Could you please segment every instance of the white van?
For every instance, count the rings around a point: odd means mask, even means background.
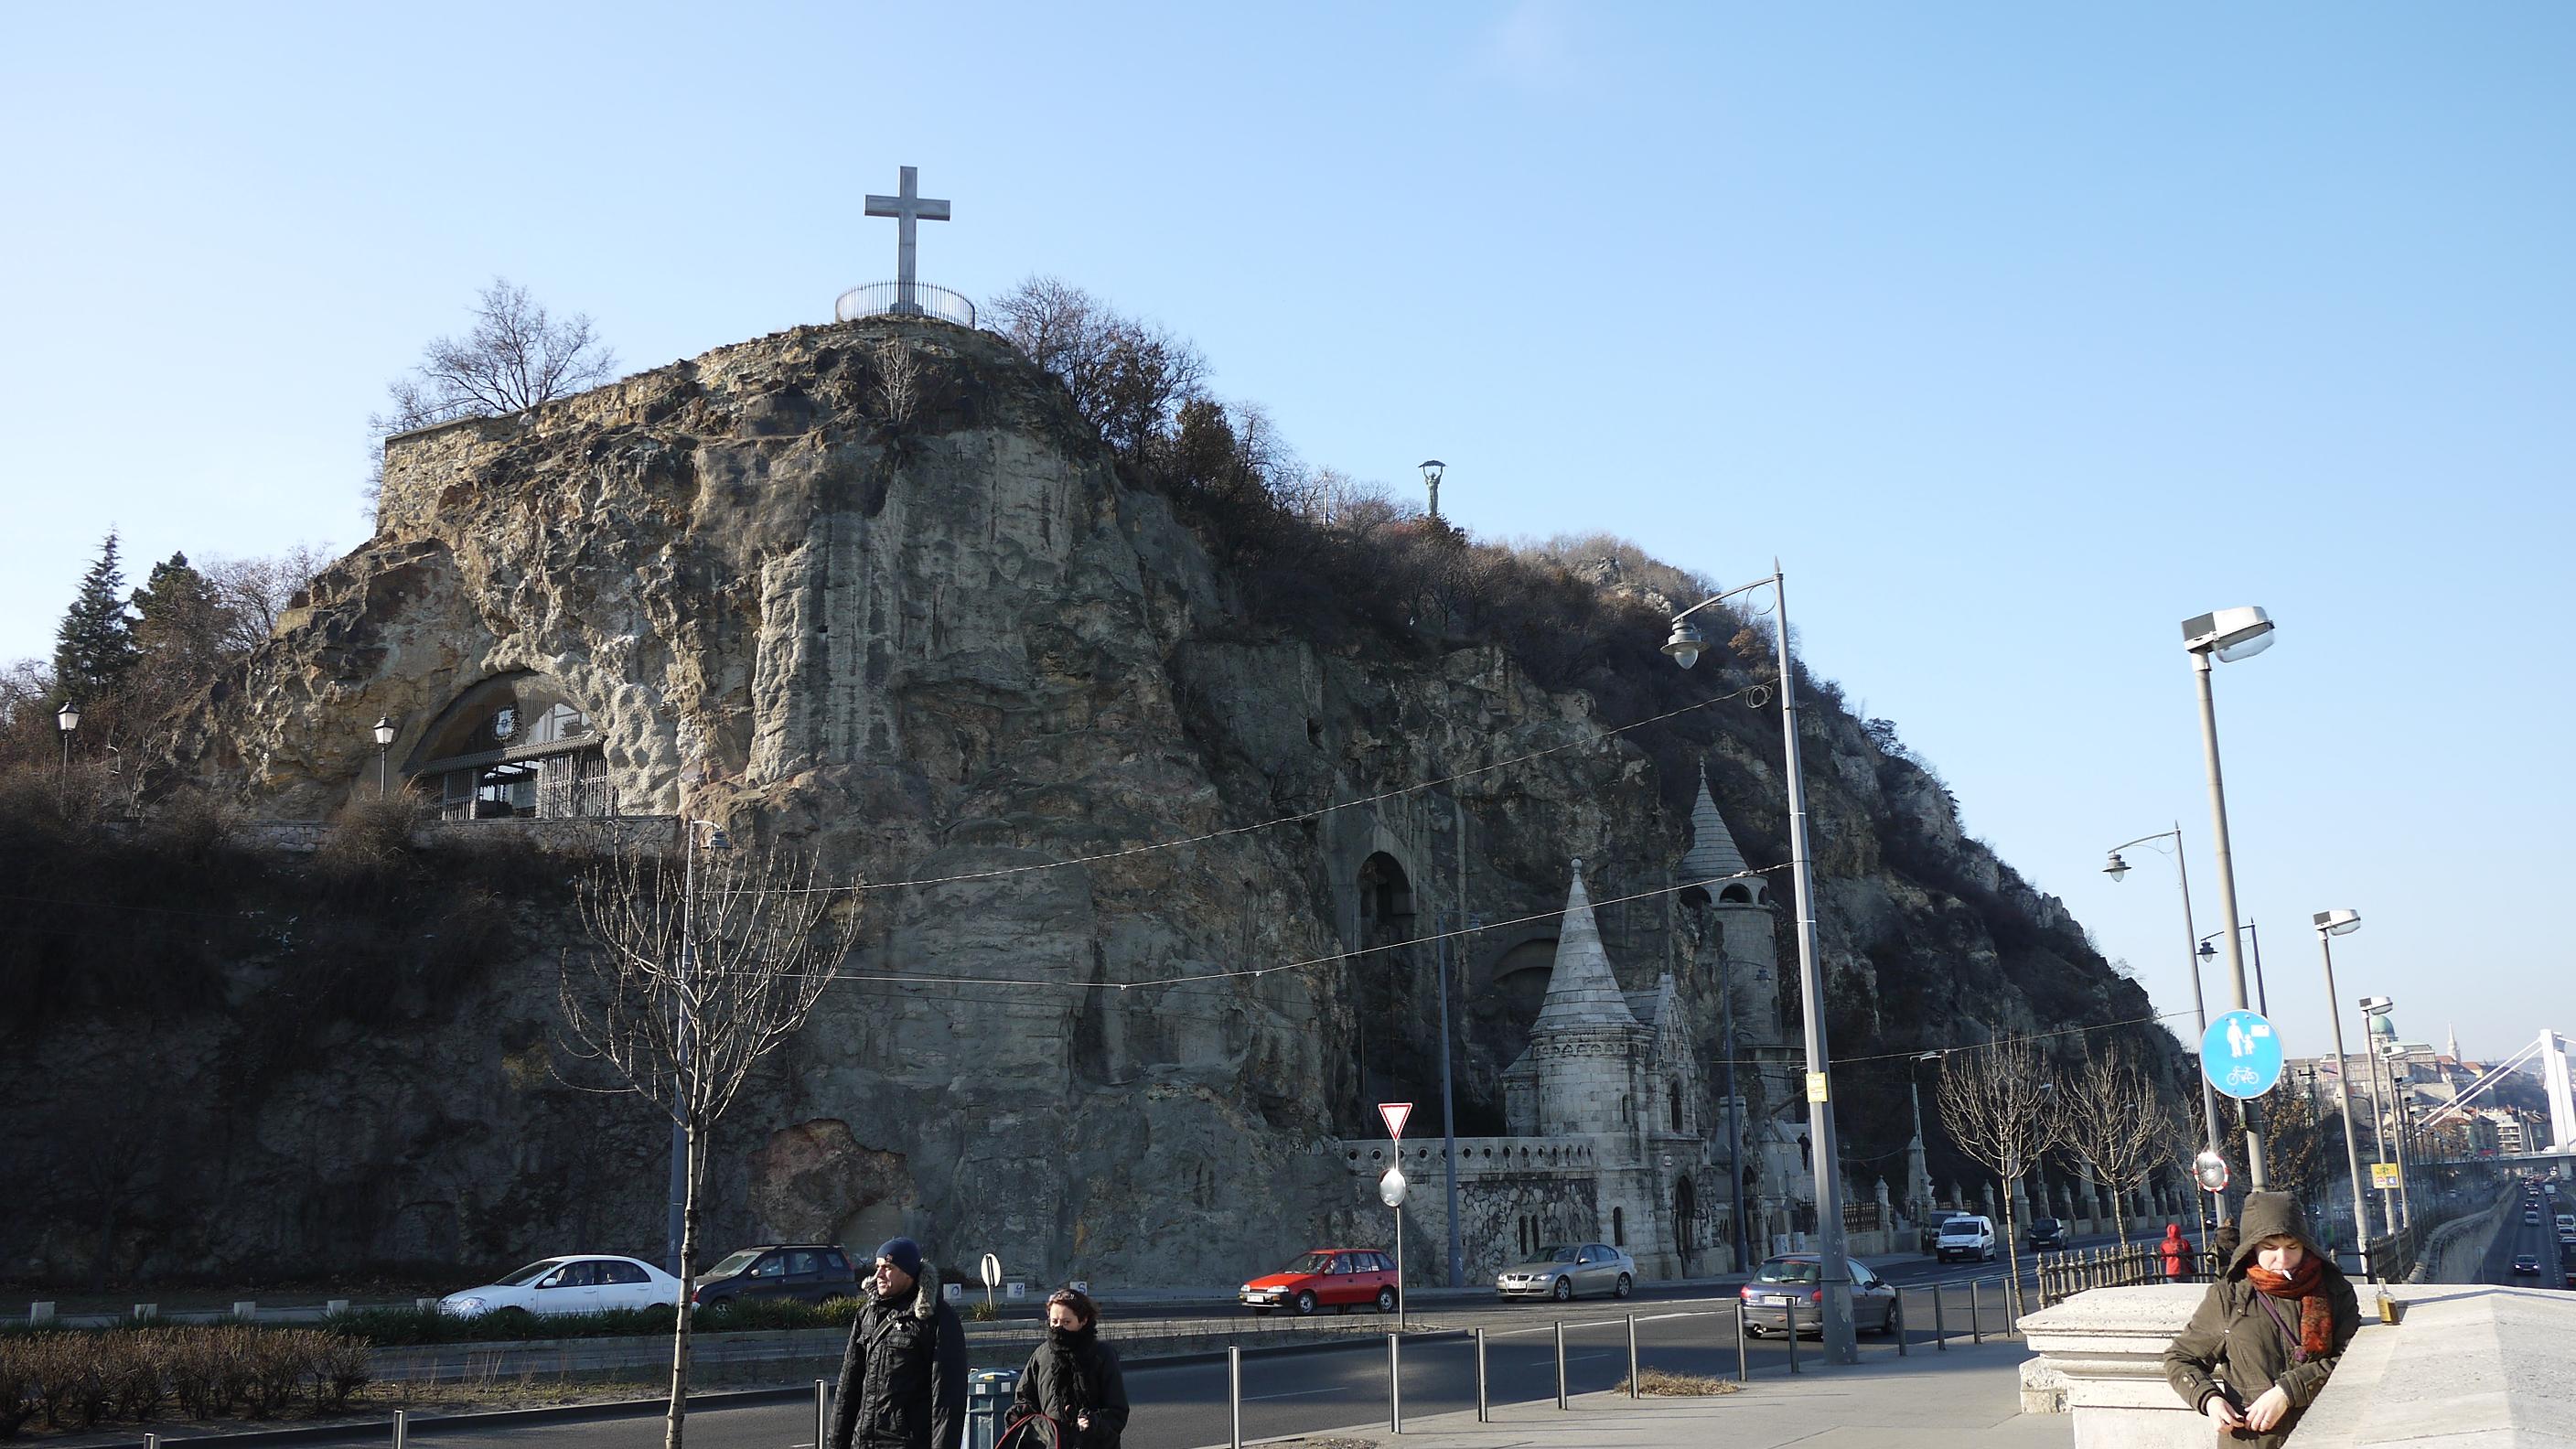
[[[1936,1258],[1944,1262],[1959,1259],[1990,1261],[1995,1257],[1996,1241],[1993,1222],[1984,1215],[1953,1215],[1942,1223],[1936,1241]]]

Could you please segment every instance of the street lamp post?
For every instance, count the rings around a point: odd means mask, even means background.
[[[72,737],[78,727],[81,717],[81,711],[76,703],[66,700],[57,712],[56,719],[61,740],[61,767],[66,775],[70,764]]]
[[[695,857],[702,829],[707,832],[706,849],[730,849],[730,839],[716,822],[703,819],[685,820],[683,924],[678,975],[675,1102],[682,1109],[673,1122],[667,1257],[674,1277],[680,1279],[686,1292],[691,1266],[682,1260],[688,1180],[688,1132],[686,1120],[694,1105],[689,1083],[696,1028],[696,1001],[693,975],[694,940]]]
[[[387,752],[396,735],[396,729],[388,716],[381,716],[372,729],[373,737],[379,752],[379,791],[380,799],[387,795]]]
[[[2173,843],[2188,943],[2197,939],[2189,892],[2187,866],[2178,820],[2171,830],[2137,838],[2111,850],[2104,871],[2117,885],[2130,869],[2119,851],[2169,837]],[[2220,1150],[2221,1132],[2217,1094],[2205,1072],[2200,1083],[2204,1107],[2206,1144],[2211,1151]],[[2190,969],[2197,1028],[2205,1037],[2208,1021],[2201,971],[2201,958],[2194,948],[2187,946],[2186,959]],[[2226,1201],[2221,1194],[2216,1200],[2216,1220],[2221,1224],[2228,1222]],[[2196,950],[2206,951],[2205,942],[2199,942]]]
[[[2411,1118],[2404,1097],[2399,1072],[2403,1051],[2399,1044],[2393,1041],[2385,1044],[2378,1054],[2383,1057],[2394,1117],[2392,1123],[2398,1171],[2397,1202],[2400,1227],[2411,1228],[2411,1207],[2409,1149]]]
[[[2238,929],[2239,919],[2211,677],[2213,662],[2233,662],[2261,652],[2276,640],[2275,627],[2263,609],[2241,605],[2183,621],[2182,629],[2195,674],[2213,819],[2215,856],[2235,1010],[2249,1010],[2247,971]],[[2256,1107],[2249,1101],[2242,1104],[2249,1191],[2266,1190],[2269,1182]]]
[[[2255,995],[2255,1010],[2269,1019],[2268,990],[2261,961],[2258,923],[2249,919],[2242,928],[2251,946],[2252,967]],[[2220,934],[2214,932],[2200,938],[2198,952],[2203,961],[2213,961],[2217,952],[2212,944]]]
[[[1809,844],[1784,575],[1776,559],[1774,573],[1766,579],[1712,596],[1676,615],[1663,651],[1687,670],[1707,648],[1707,639],[1688,617],[1735,594],[1768,585],[1775,593],[1779,692],[1782,706],[1783,766],[1789,797],[1790,850],[1799,956],[1812,1159],[1819,1232],[1823,1356],[1831,1363],[1857,1363],[1839,1169],[1838,1137],[1832,1103],[1830,1063]]]
[[[1449,961],[1446,907],[1434,907],[1435,956],[1440,1042],[1441,1095],[1448,1232],[1448,1286],[1453,1289],[1463,1288],[1463,1253],[1458,1201],[1448,990]]]
[[[2367,1204],[2356,1130],[2352,1120],[2348,1077],[2349,1065],[2341,1029],[2339,1003],[2331,954],[2331,937],[2355,932],[2361,924],[2357,910],[2334,910],[2316,913],[2313,918],[2323,960],[2334,1051],[2337,1059],[2337,1100],[2346,1141],[2353,1203],[2352,1212],[2360,1263],[2366,1279],[2375,1276],[2370,1259]]]

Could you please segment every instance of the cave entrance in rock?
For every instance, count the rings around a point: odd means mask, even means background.
[[[1397,1100],[1436,1103],[1439,1088],[1436,1031],[1427,995],[1437,987],[1427,974],[1431,951],[1416,944],[1418,923],[1410,874],[1394,856],[1381,850],[1364,859],[1356,875],[1359,959],[1353,961],[1356,1065],[1361,1100],[1340,1112],[1363,1136],[1382,1132],[1372,1104]]]
[[[589,712],[552,681],[530,672],[487,679],[462,692],[427,730],[402,772],[427,793],[440,820],[597,817],[616,814],[601,738]]]

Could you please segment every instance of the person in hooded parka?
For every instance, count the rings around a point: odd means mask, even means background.
[[[2322,1389],[2361,1322],[2357,1295],[2348,1278],[2310,1235],[2296,1200],[2283,1192],[2250,1193],[2238,1221],[2238,1245],[2224,1274],[2210,1285],[2193,1317],[2165,1352],[2163,1363],[2168,1381],[2183,1399],[2212,1421],[2220,1436],[2255,1449],[2279,1449],[2304,1410]]]

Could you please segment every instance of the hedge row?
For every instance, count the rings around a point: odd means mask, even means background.
[[[47,1429],[86,1429],[110,1420],[148,1421],[172,1412],[199,1421],[241,1413],[261,1419],[304,1405],[317,1414],[339,1410],[370,1378],[370,1344],[345,1334],[305,1329],[262,1329],[244,1325],[49,1332],[0,1338],[0,1438],[14,1438],[29,1419],[41,1415]]]

